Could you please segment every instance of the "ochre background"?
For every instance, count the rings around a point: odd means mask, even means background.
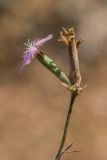
[[[67,49],[64,45],[58,42],[59,33],[62,27],[74,27],[78,38],[83,38],[84,42],[81,46],[79,52],[80,65],[82,78],[82,87],[85,83],[87,87],[84,91],[78,98],[74,106],[71,120],[68,134],[65,146],[66,147],[73,142],[73,147],[68,151],[79,150],[82,152],[74,153],[67,153],[61,158],[64,160],[107,160],[107,81],[107,77],[106,73],[107,69],[107,13],[107,0],[101,0],[54,0],[0,0],[0,160],[53,160],[59,146],[62,135],[65,120],[70,98],[70,94],[61,84],[59,80],[47,70],[35,59],[30,65],[26,66],[22,72],[19,71],[22,64],[22,54],[25,50],[24,41],[25,43],[29,37],[31,41],[36,37],[43,37],[51,33],[55,36],[55,37],[40,49],[46,53],[50,57],[68,74],[69,70],[69,63]]]

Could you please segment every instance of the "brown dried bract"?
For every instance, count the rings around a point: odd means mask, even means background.
[[[58,40],[58,41],[63,42],[65,42],[63,43],[67,46],[72,45],[72,40],[75,39],[75,33],[73,28],[65,29],[63,26],[63,31],[60,32],[60,36]],[[78,39],[80,40],[76,40],[76,43],[78,49],[80,45],[83,41],[83,39]]]
[[[68,47],[69,53],[70,68],[69,73],[69,79],[72,85],[75,85],[76,87],[80,86],[81,80],[81,78],[79,66],[78,51],[78,49],[80,45],[83,41],[82,39],[76,40],[75,35],[74,29],[72,28],[67,29],[63,28],[64,29],[60,32],[60,36],[59,41],[64,42],[64,44]]]

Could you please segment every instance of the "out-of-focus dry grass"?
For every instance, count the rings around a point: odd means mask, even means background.
[[[53,159],[60,143],[70,96],[68,92],[52,74],[44,68],[39,62],[35,61],[24,69],[20,75],[20,68],[22,60],[21,57],[24,50],[24,46],[23,44],[28,38],[33,39],[37,36],[41,37],[50,33],[54,33],[54,39],[45,45],[42,49],[51,57],[66,71],[68,71],[68,58],[66,53],[67,51],[63,45],[57,42],[59,32],[62,26],[68,27],[73,26],[76,30],[78,37],[82,36],[85,40],[85,43],[81,46],[79,56],[80,57],[81,71],[83,79],[83,84],[87,84],[88,86],[80,96],[76,102],[74,108],[66,144],[66,146],[73,142],[74,144],[73,149],[83,151],[78,153],[69,153],[64,155],[63,159],[90,160],[107,160],[107,155],[106,151],[107,143],[107,124],[106,126],[107,118],[107,95],[106,93],[107,83],[106,66],[107,68],[106,58],[107,46],[106,48],[107,37],[106,20],[107,8],[107,4],[106,0],[100,1],[85,0],[81,1],[77,0],[73,1],[69,0],[57,1],[42,0],[38,1],[31,0],[13,1],[2,0],[0,3],[0,160],[32,160],[36,159],[43,160]]]

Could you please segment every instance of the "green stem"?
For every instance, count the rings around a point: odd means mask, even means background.
[[[69,107],[66,120],[63,134],[60,146],[56,156],[55,160],[60,160],[61,156],[62,150],[64,146],[66,138],[69,125],[71,115],[74,102],[77,95],[76,92],[74,92],[71,94],[71,98]]]

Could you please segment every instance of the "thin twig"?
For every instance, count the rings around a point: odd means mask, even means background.
[[[62,156],[65,152],[67,153],[70,153],[65,151],[69,150],[67,149],[72,148],[70,147],[74,144],[73,143],[71,144],[63,151],[61,153],[58,158]]]
[[[68,150],[70,148],[72,148],[70,147],[74,144],[73,143],[69,145],[61,154],[62,154]]]

